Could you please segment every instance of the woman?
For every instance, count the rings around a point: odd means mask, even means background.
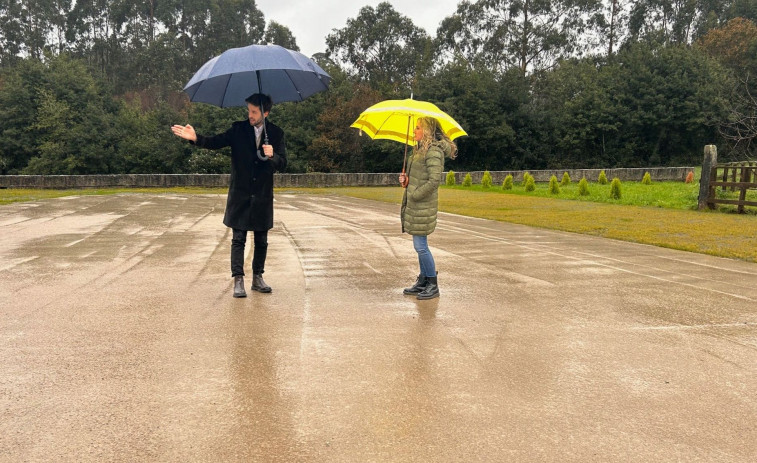
[[[407,172],[400,175],[399,182],[405,189],[401,210],[402,230],[413,236],[413,244],[419,260],[420,272],[414,285],[403,290],[404,294],[414,295],[421,300],[439,297],[439,292],[435,263],[428,246],[427,237],[435,230],[438,206],[438,189],[444,167],[444,157],[456,158],[457,147],[442,131],[436,119],[428,117],[418,118],[414,133],[415,147],[407,163]]]

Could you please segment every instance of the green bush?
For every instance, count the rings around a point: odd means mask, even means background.
[[[453,186],[456,184],[455,173],[453,170],[449,170],[446,176],[445,183],[445,184],[449,186]]]
[[[511,190],[513,187],[513,176],[509,173],[505,178],[502,185],[503,190]]]
[[[534,177],[529,174],[525,181],[525,191],[530,192],[535,190],[535,184]]]
[[[525,187],[528,181],[529,177],[533,178],[529,172],[525,172],[523,175],[523,178],[522,185]]]
[[[491,188],[492,184],[492,177],[489,171],[487,169],[483,174],[482,178],[481,183],[483,189],[487,189]]]
[[[472,179],[470,173],[467,173],[464,178],[463,183],[462,181],[462,186],[467,187],[473,186],[472,185]]]
[[[549,193],[555,195],[560,193],[560,187],[558,183],[556,175],[552,175],[549,182]]]
[[[599,175],[598,179],[598,183],[604,185],[608,183],[608,181],[604,170],[602,170]]]
[[[651,177],[649,172],[645,172],[645,173],[641,182],[642,184],[647,185],[651,185]]]
[[[566,172],[563,173],[562,179],[560,183],[560,186],[565,186],[570,184],[571,183],[571,179],[568,173]]]
[[[621,181],[616,177],[612,180],[611,184],[610,193],[610,197],[614,199],[620,199],[622,195],[621,192]]]
[[[578,189],[579,195],[584,196],[585,196],[589,195],[589,191],[588,182],[585,178],[583,178],[579,181],[578,185]]]

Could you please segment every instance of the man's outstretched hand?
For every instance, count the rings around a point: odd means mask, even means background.
[[[174,125],[170,128],[174,134],[179,137],[193,142],[197,142],[197,137],[194,128],[190,125],[183,126],[179,125]]]

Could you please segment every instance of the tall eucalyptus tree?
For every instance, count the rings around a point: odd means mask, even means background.
[[[290,29],[284,25],[274,21],[269,21],[268,25],[265,30],[265,34],[263,38],[264,43],[269,44],[275,44],[296,51],[300,51],[295,38]]]
[[[698,6],[701,0],[635,0],[632,7],[629,22],[630,34],[634,40],[650,40],[657,43],[666,44],[689,44],[693,40],[697,24],[701,17]]]
[[[595,26],[598,32],[597,37],[597,41],[594,45],[597,50],[606,51],[606,56],[612,56],[618,49],[626,37],[630,2],[629,0],[604,0],[601,10],[597,11],[591,21]]]
[[[214,0],[209,2],[207,11],[209,16],[208,30],[198,43],[198,55],[208,59],[230,48],[262,43],[265,31],[265,20],[264,15],[257,7],[255,0]]]
[[[600,0],[478,0],[473,2],[465,0],[459,4],[456,13],[444,20],[437,33],[441,51],[449,57],[455,56],[464,58],[472,65],[481,65],[496,72],[502,73],[509,69],[516,68],[524,75],[550,69],[561,59],[579,54],[583,51],[583,35],[590,25],[590,21],[601,8]]]
[[[0,0],[0,66],[7,67],[11,63],[17,61],[24,45],[22,25],[20,19],[21,3],[15,0]]]
[[[411,19],[400,14],[387,2],[382,2],[375,8],[368,6],[362,8],[356,18],[348,19],[346,26],[326,36],[327,54],[335,61],[346,66],[349,71],[375,87],[380,87],[390,91],[409,94],[418,75],[426,71],[429,66],[431,49],[431,40],[424,30],[414,25]]]
[[[42,59],[44,52],[61,53],[65,48],[66,17],[70,2],[65,0],[0,0],[0,59],[6,60],[13,57],[29,56],[36,59]]]
[[[117,30],[112,13],[113,2],[109,0],[91,0],[87,1],[77,1],[69,14],[68,27],[66,33],[66,38],[75,54],[84,59],[94,69],[98,70],[100,75],[113,77],[113,74],[108,72],[111,64],[118,55],[121,45],[118,40]]]

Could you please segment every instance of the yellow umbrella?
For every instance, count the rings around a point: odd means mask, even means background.
[[[451,140],[467,134],[455,120],[432,103],[428,102],[410,99],[402,100],[386,100],[378,103],[366,109],[351,126],[360,129],[374,139],[386,139],[396,141],[405,144],[405,160],[407,152],[407,145],[415,142],[411,127],[415,127],[416,119],[422,117],[432,117],[436,119],[444,132]],[[403,160],[403,174],[405,171],[405,161]]]

